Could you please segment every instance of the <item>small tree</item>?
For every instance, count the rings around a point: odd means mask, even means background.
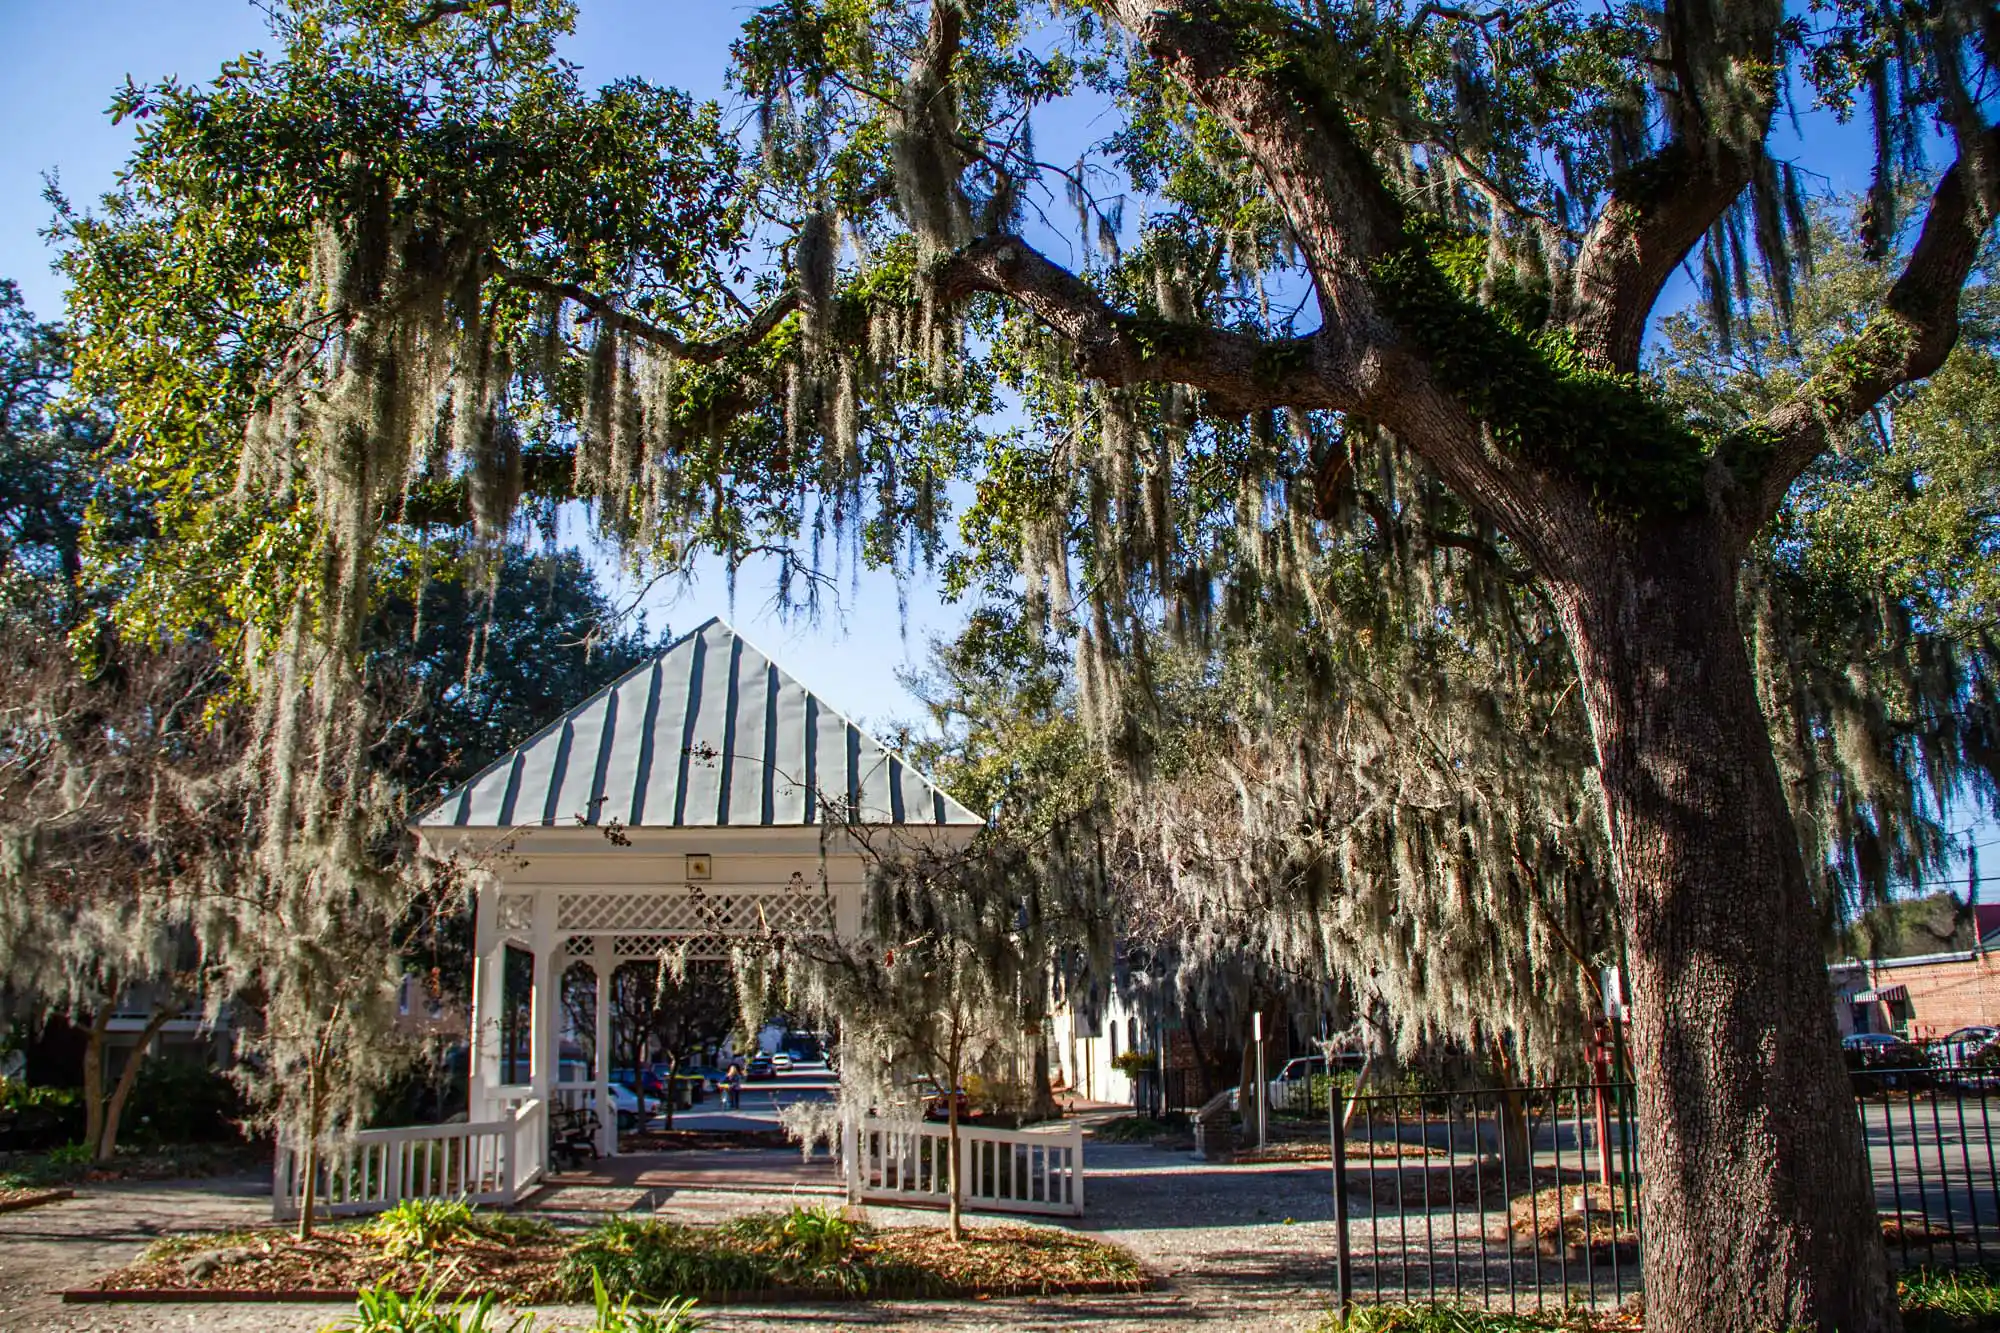
[[[1073,881],[1100,886],[1102,870],[1094,842],[1063,822],[1031,842],[989,830],[964,849],[902,844],[865,846],[872,859],[863,939],[805,938],[798,940],[784,969],[785,991],[797,1009],[840,1021],[842,1029],[841,1112],[900,1108],[920,1116],[922,1105],[909,1097],[909,1082],[926,1077],[940,1085],[947,1107],[947,1192],[951,1235],[961,1237],[960,1093],[971,1074],[1022,1054],[1022,1043],[1043,1041],[1040,1026],[1023,1023],[1024,1014],[1039,1013],[1045,997],[1028,998],[1023,988],[1045,985],[1050,961],[1030,956],[1025,908],[1042,884]],[[1103,944],[1110,922],[1104,916],[1074,944],[1087,953],[1092,935]]]

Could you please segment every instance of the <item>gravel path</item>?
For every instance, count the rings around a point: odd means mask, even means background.
[[[1275,1333],[1309,1326],[1326,1307],[1332,1264],[1331,1204],[1325,1172],[1290,1164],[1230,1167],[1196,1166],[1187,1154],[1092,1143],[1083,1228],[1129,1247],[1161,1283],[1146,1293],[1091,1297],[709,1309],[705,1324],[719,1333],[756,1333],[778,1329],[976,1330],[1034,1331],[1079,1328],[1111,1333],[1199,1327]],[[84,1284],[137,1254],[151,1239],[168,1234],[259,1224],[268,1218],[267,1181],[247,1179],[91,1187],[73,1200],[0,1216],[0,1329],[64,1330],[73,1333],[305,1333],[345,1315],[348,1307],[333,1305],[197,1305],[63,1306],[51,1292]],[[702,1221],[773,1207],[772,1196],[733,1196],[693,1189],[574,1193],[559,1202],[578,1221],[601,1211],[655,1208],[663,1215]],[[879,1223],[936,1223],[937,1213],[871,1207]],[[580,1309],[550,1309],[543,1313],[577,1323]]]

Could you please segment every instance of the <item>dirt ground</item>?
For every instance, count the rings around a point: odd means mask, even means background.
[[[1138,1146],[1091,1144],[1083,1229],[1128,1246],[1158,1281],[1156,1289],[1135,1295],[765,1307],[705,1308],[705,1326],[723,1333],[784,1329],[951,1330],[1100,1330],[1106,1333],[1221,1326],[1260,1333],[1308,1327],[1325,1310],[1333,1271],[1331,1205],[1326,1170],[1289,1164],[1225,1167],[1197,1165],[1187,1155]],[[62,1305],[55,1292],[86,1284],[133,1257],[161,1235],[261,1224],[268,1218],[268,1181],[254,1178],[88,1187],[71,1200],[0,1216],[0,1329],[108,1333],[304,1333],[341,1319],[351,1308],[343,1305]],[[648,1211],[693,1222],[771,1208],[777,1202],[769,1192],[732,1193],[705,1179],[698,1188],[659,1187],[558,1192],[548,1206],[581,1222],[605,1211]],[[582,1326],[582,1309],[538,1310],[543,1329]],[[883,1224],[935,1220],[936,1214],[870,1208],[870,1217]]]

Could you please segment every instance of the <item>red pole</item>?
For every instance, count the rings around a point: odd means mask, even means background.
[[[1595,1125],[1599,1158],[1599,1173],[1602,1184],[1608,1189],[1615,1183],[1611,1152],[1611,1132],[1610,1093],[1612,1049],[1607,1023],[1600,1020],[1594,1026],[1590,1057],[1594,1080]]]

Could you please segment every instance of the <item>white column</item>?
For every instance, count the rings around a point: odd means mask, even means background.
[[[611,939],[599,935],[593,942],[592,964],[596,990],[594,1047],[595,1053],[593,1076],[596,1084],[595,1103],[598,1115],[599,1151],[607,1156],[616,1156],[618,1149],[618,1129],[610,1095],[611,1075],[610,1047],[611,1033],[611,977],[617,963]]]
[[[493,1090],[500,1081],[499,1055],[504,976],[504,963],[497,928],[499,893],[497,885],[489,884],[480,887],[475,898],[475,928],[468,1061],[468,1118],[475,1121],[493,1118]]]
[[[530,1058],[532,1096],[547,1102],[550,1098],[558,1071],[559,1039],[557,1019],[564,951],[556,933],[556,896],[552,891],[536,892],[533,909],[533,939],[534,957]]]

